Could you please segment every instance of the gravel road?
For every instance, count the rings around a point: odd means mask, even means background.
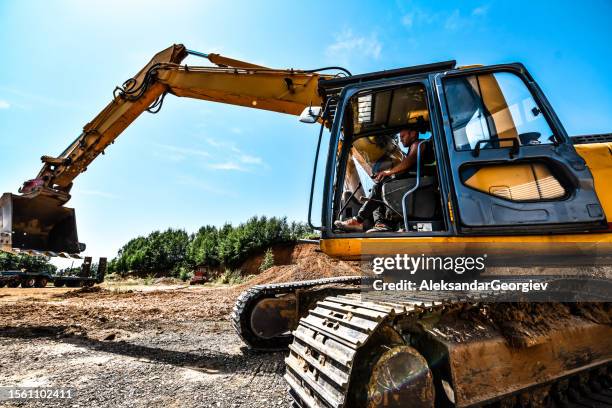
[[[262,354],[251,352],[243,346],[227,319],[237,292],[236,288],[168,287],[158,290],[147,287],[123,291],[102,289],[93,291],[55,288],[37,289],[0,289],[0,386],[63,387],[75,389],[71,400],[50,400],[43,402],[5,402],[4,406],[137,407],[288,407],[290,403],[283,378],[284,366],[282,353]]]

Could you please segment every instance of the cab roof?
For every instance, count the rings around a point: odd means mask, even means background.
[[[454,60],[418,65],[395,69],[379,71],[375,72],[344,77],[340,77],[329,79],[321,79],[319,82],[319,87],[323,93],[327,93],[326,90],[333,90],[344,87],[348,85],[374,80],[391,78],[419,74],[451,70],[456,67],[456,61]]]

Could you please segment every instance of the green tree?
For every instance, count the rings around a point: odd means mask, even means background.
[[[4,252],[0,252],[0,270],[16,270],[25,269],[32,272],[39,272],[54,273],[57,269],[53,264],[49,263],[47,258],[38,256],[32,256],[24,254],[13,254]]]
[[[219,253],[219,244],[221,233],[215,226],[204,226],[197,231],[192,238],[187,248],[187,260],[188,266],[193,267],[200,265],[205,265],[213,268],[220,266]]]
[[[183,230],[171,229],[162,232],[158,231],[154,231],[146,237],[138,237],[129,241],[127,244],[122,247],[117,256],[111,263],[111,271],[124,274],[130,271],[141,272],[178,274],[180,268],[186,261],[187,248],[190,242],[190,236]]]
[[[259,267],[260,272],[264,272],[265,271],[273,266],[274,266],[274,254],[271,248],[268,248],[265,253],[262,262]]]
[[[313,231],[303,223],[288,223],[286,218],[268,217],[253,217],[235,227],[228,223],[219,228],[208,225],[200,228],[196,233],[189,235],[183,230],[171,229],[161,232],[156,230],[145,237],[137,237],[131,240],[118,251],[118,256],[109,263],[109,271],[122,274],[130,272],[169,274],[176,276],[183,270],[191,270],[199,266],[215,269],[237,269],[248,257],[277,243],[292,242],[304,237],[312,235]]]

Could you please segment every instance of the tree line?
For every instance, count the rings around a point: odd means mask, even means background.
[[[207,225],[200,228],[196,233],[190,234],[181,229],[168,229],[164,231],[155,231],[146,236],[142,236],[132,239],[119,250],[118,256],[109,263],[109,271],[120,274],[135,273],[155,273],[159,275],[179,276],[183,271],[204,267],[217,270],[238,268],[248,257],[278,243],[294,242],[299,239],[313,236],[313,231],[304,223],[287,221],[286,217],[281,218],[260,216],[252,218],[236,226],[228,223],[219,228],[215,226]]]
[[[55,273],[56,267],[47,261],[46,257],[31,256],[24,254],[13,254],[5,252],[0,252],[0,271],[19,270],[24,269],[33,272],[38,272]]]

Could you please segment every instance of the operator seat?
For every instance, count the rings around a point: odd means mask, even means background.
[[[419,187],[412,194],[408,196],[406,204],[407,216],[410,221],[429,220],[434,220],[438,217],[439,213],[440,200],[438,199],[436,166],[435,155],[431,139],[427,139],[422,141],[425,147],[421,155],[421,159],[420,163],[421,169]],[[403,221],[399,214],[403,214],[402,201],[406,192],[413,188],[417,182],[416,170],[408,173],[384,184],[382,188],[382,194],[384,203],[393,210],[391,218],[395,221]]]

